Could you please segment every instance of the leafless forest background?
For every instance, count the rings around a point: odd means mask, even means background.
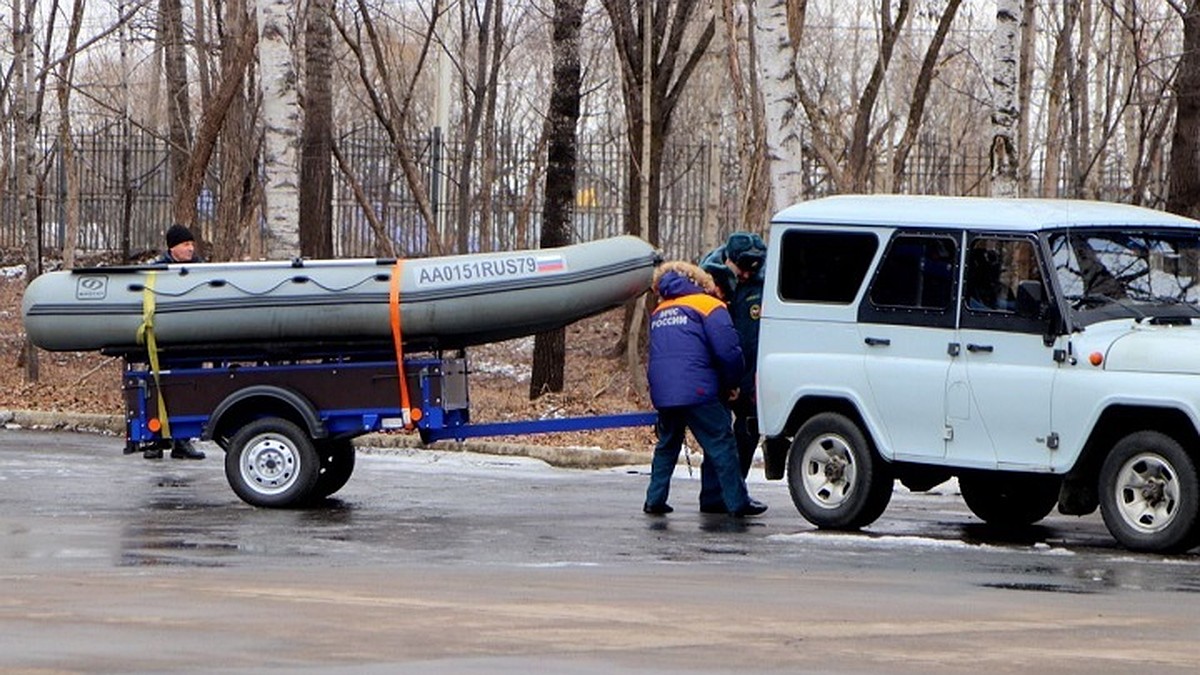
[[[869,192],[1089,198],[1128,202],[1200,216],[1200,0],[210,0],[8,0],[0,18],[0,257],[25,266],[26,280],[51,267],[140,260],[161,248],[162,233],[174,221],[194,227],[210,260],[348,256],[419,256],[557,245],[625,232],[641,235],[673,257],[695,258],[732,229],[763,230],[772,212],[789,203],[831,193]]]

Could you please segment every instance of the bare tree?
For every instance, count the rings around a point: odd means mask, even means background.
[[[441,0],[433,0],[421,38],[419,49],[414,58],[407,82],[396,76],[397,67],[388,54],[388,39],[377,27],[365,0],[357,0],[357,11],[352,15],[352,25],[333,14],[334,26],[351,52],[360,83],[367,99],[367,107],[385,132],[401,166],[407,185],[415,200],[425,225],[431,253],[442,254],[451,248],[439,232],[428,189],[409,142],[409,132],[413,124],[413,98],[417,90],[417,81],[426,62],[444,11]]]
[[[164,72],[167,90],[167,109],[170,164],[176,192],[184,181],[192,146],[192,125],[182,6],[181,0],[159,0],[159,45],[162,49]]]
[[[329,14],[332,10],[332,0],[309,0],[306,14],[307,22],[305,34],[305,87],[303,100],[304,116],[302,136],[300,181],[303,187],[299,195],[299,218],[300,254],[307,257],[327,258],[333,256],[332,225],[332,188],[331,157],[333,125],[332,70],[332,32]]]
[[[17,217],[25,236],[25,277],[27,286],[41,273],[40,227],[36,217],[36,201],[34,173],[36,162],[34,145],[37,132],[37,119],[34,86],[30,71],[33,61],[33,18],[34,0],[12,0],[13,20],[12,24],[13,54],[11,91],[15,101],[12,112],[14,128]],[[23,359],[27,381],[33,382],[39,380],[39,363],[36,349],[26,336],[19,360]]]
[[[223,63],[221,81],[209,106],[203,110],[196,132],[193,152],[189,156],[183,179],[175,195],[174,208],[174,218],[176,222],[190,226],[195,223],[197,198],[200,192],[205,174],[220,132],[233,102],[238,94],[253,58],[258,34],[256,27],[248,21],[242,25],[242,33],[230,58]]]
[[[949,0],[939,19],[934,35],[928,46],[914,87],[910,104],[907,124],[893,156],[892,164],[893,185],[899,185],[910,151],[921,127],[929,95],[931,85],[942,47],[962,0]]]
[[[626,232],[645,236],[652,244],[659,244],[660,191],[664,143],[671,132],[671,121],[684,89],[715,35],[715,22],[711,16],[703,21],[690,48],[683,46],[693,19],[702,3],[698,0],[601,0],[612,22],[622,76],[622,86],[630,149],[627,178]],[[644,233],[633,208],[645,197],[649,207]],[[643,74],[642,67],[647,42],[652,46],[647,57],[652,72],[648,82]],[[649,164],[642,166],[643,148],[648,150]],[[643,196],[642,175],[648,178],[647,194]],[[651,25],[646,26],[646,14],[651,16]],[[649,109],[649,116],[644,113],[644,106]]]
[[[568,245],[575,202],[577,145],[576,128],[579,119],[582,77],[580,54],[580,31],[585,0],[555,0],[555,12],[553,22],[553,83],[545,125],[549,141],[544,193],[543,218],[540,241],[542,249]],[[564,385],[565,349],[565,328],[536,335],[529,393],[531,400],[548,391],[562,392]]]
[[[1194,218],[1200,217],[1200,8],[1197,0],[1169,0],[1172,8],[1179,14],[1183,22],[1183,48],[1173,93],[1176,107],[1175,128],[1173,132],[1170,165],[1170,190],[1167,202],[1167,210]]]
[[[221,188],[210,251],[214,260],[233,260],[246,255],[257,257],[262,255],[257,216],[261,199],[261,185],[256,174],[254,161],[259,143],[254,121],[258,87],[247,85],[252,79],[252,56],[257,37],[245,0],[225,0],[224,16],[221,22],[220,80],[204,109],[214,111],[207,117],[218,124],[215,140],[208,136],[209,125],[202,122],[203,133],[197,143],[197,154],[218,144],[221,149],[218,169]],[[218,99],[228,101],[218,122],[214,100]],[[189,207],[197,202],[193,196],[188,202]]]
[[[504,46],[502,39],[503,0],[483,0],[482,12],[477,1],[460,3],[460,26],[464,47],[468,42],[468,35],[475,37],[475,63],[470,70],[463,69],[461,81],[463,89],[464,125],[461,154],[457,178],[457,245],[459,253],[470,253],[472,170],[489,98],[494,96]]]
[[[75,58],[84,9],[84,0],[75,0],[73,6],[63,58],[59,61],[58,78],[56,85],[59,113],[58,143],[62,155],[61,160],[66,176],[66,218],[62,256],[64,268],[74,267],[74,255],[78,236],[80,216],[80,178],[71,126],[70,107],[69,103]]]

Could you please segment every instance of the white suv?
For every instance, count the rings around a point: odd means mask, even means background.
[[[887,196],[845,196],[800,203],[775,215],[770,235],[758,357],[758,412],[769,479],[787,478],[794,503],[805,518],[820,528],[853,529],[869,525],[885,511],[896,478],[911,490],[926,490],[956,475],[967,506],[986,523],[1020,527],[1040,521],[1057,505],[1061,513],[1083,515],[1100,508],[1109,531],[1124,547],[1149,551],[1183,551],[1200,543],[1200,307],[1200,222],[1142,208],[1096,202]]]

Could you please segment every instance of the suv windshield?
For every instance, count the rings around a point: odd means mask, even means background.
[[[1167,319],[1200,317],[1200,287],[1196,284],[1200,271],[1200,232],[1181,230],[1100,230],[1086,229],[1051,233],[1048,239],[1057,278],[1076,325],[1085,325],[1103,320],[1122,317]]]

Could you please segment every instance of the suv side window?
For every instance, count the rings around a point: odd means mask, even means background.
[[[1031,283],[1041,288],[1040,297],[1046,297],[1045,283],[1035,244],[1032,240],[989,236],[976,236],[968,242],[964,274],[963,311],[961,325],[965,328],[986,329],[1036,333],[1046,331],[1045,322],[1030,316],[1021,316],[1017,313],[1019,292],[1025,283],[1027,293]]]
[[[947,234],[898,234],[893,239],[884,255],[868,293],[868,301],[860,309],[859,320],[863,322],[946,327],[953,327],[958,267],[958,241]]]
[[[848,304],[854,301],[878,248],[878,239],[874,234],[862,232],[827,232],[796,230],[788,230],[782,235],[779,257],[778,289],[780,297],[785,301]]]

